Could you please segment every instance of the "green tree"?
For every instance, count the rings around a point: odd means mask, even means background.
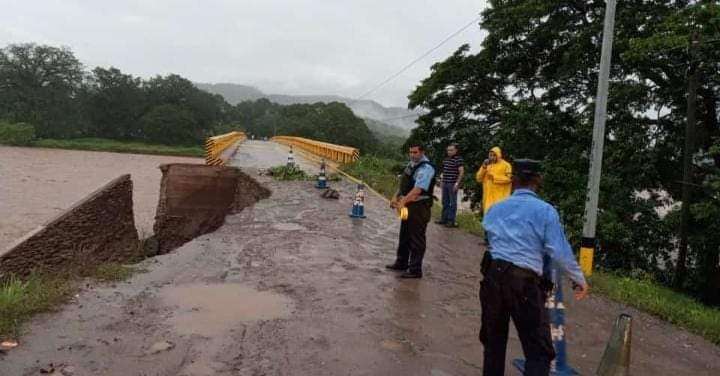
[[[93,70],[88,80],[86,106],[91,124],[91,131],[94,136],[115,139],[134,139],[141,136],[141,119],[146,107],[145,94],[142,87],[141,79],[123,73],[116,68],[112,67],[108,69],[98,67]]]
[[[79,103],[76,99],[83,83],[83,66],[69,49],[33,44],[12,44],[0,50],[0,117],[12,122],[28,122],[35,126],[38,136],[43,137],[69,137],[82,135],[84,131]]]
[[[165,77],[158,76],[147,81],[144,86],[147,100],[147,107],[151,113],[157,106],[165,106],[162,111],[167,114],[168,109],[176,109],[180,111],[186,111],[179,117],[185,117],[189,114],[193,121],[186,121],[176,127],[191,127],[175,134],[175,137],[183,133],[187,138],[176,142],[189,143],[197,143],[213,133],[214,129],[224,122],[229,120],[223,112],[225,103],[221,96],[211,94],[198,89],[188,80],[178,75],[171,74]]]
[[[605,1],[525,0],[507,1],[490,1],[490,6],[483,14],[481,25],[488,33],[480,52],[470,55],[468,46],[463,46],[445,60],[433,66],[431,73],[410,96],[410,107],[426,110],[412,136],[435,147],[437,157],[448,142],[456,140],[474,170],[482,160],[490,146],[500,145],[509,157],[532,157],[545,159],[545,196],[559,208],[574,243],[578,242],[581,229],[593,111]],[[664,216],[667,207],[679,200],[684,129],[687,108],[686,73],[693,60],[701,76],[698,92],[699,146],[704,151],[718,131],[717,96],[720,87],[717,50],[711,41],[720,39],[717,5],[711,2],[645,1],[620,1],[617,14],[614,50],[598,231],[599,249],[596,255],[601,266],[621,270],[642,269],[669,283],[676,249],[674,214]],[[687,288],[694,290],[699,280],[712,280],[718,272],[697,256],[716,254],[718,232],[707,232],[704,227],[696,227],[692,242],[709,244],[703,247],[695,246],[690,258],[693,273],[698,272]],[[706,45],[701,53],[699,44],[687,43],[689,34]],[[707,175],[699,172],[691,184],[699,184]],[[481,191],[475,186],[474,200],[480,200]],[[687,51],[695,51],[690,60]]]
[[[172,104],[164,104],[155,107],[143,116],[142,120],[143,126],[144,141],[151,143],[172,145],[183,144],[195,144],[202,141],[204,135],[201,129],[196,126],[196,122],[193,116],[190,112]]]

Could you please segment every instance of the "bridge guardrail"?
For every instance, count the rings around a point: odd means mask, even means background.
[[[230,151],[233,146],[245,141],[247,137],[244,132],[240,132],[236,131],[208,138],[205,144],[206,156],[206,165],[213,166],[219,166],[224,165],[232,154]]]
[[[332,161],[344,164],[347,163],[351,163],[358,159],[360,155],[360,150],[356,148],[352,147],[332,144],[299,137],[283,136],[276,136],[271,139],[271,141],[282,144],[295,147],[306,152],[319,156]]]

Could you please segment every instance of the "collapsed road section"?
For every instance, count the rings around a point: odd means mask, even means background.
[[[165,254],[198,236],[217,230],[224,222],[226,215],[238,212],[264,198],[269,197],[270,191],[258,183],[252,178],[235,167],[209,166],[190,164],[169,164],[159,167],[163,173],[154,231],[155,235],[147,243],[147,254]]]

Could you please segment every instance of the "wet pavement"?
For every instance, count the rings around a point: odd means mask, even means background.
[[[479,375],[482,368],[482,348],[477,339],[480,313],[477,296],[482,249],[477,238],[457,230],[430,225],[424,279],[402,281],[383,269],[394,257],[399,221],[383,200],[372,196],[367,199],[366,219],[349,219],[354,184],[344,182],[331,184],[341,193],[341,200],[323,200],[312,182],[275,182],[255,171],[286,162],[286,147],[260,142],[248,142],[239,150],[234,162],[273,191],[272,196],[228,218],[226,224],[215,233],[201,236],[173,252],[144,262],[147,271],[122,284],[88,287],[60,312],[41,316],[27,327],[19,347],[0,360],[0,375],[35,375],[49,363],[73,368],[75,375],[372,375]],[[615,318],[624,311],[634,316],[632,375],[720,375],[720,348],[673,326],[596,296],[579,303],[569,302],[567,335],[571,364],[584,374],[594,374]],[[508,361],[521,356],[519,341],[512,333]],[[301,160],[301,165],[315,174],[313,164]]]

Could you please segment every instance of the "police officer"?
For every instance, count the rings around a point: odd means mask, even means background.
[[[398,248],[395,262],[385,267],[390,270],[401,272],[400,278],[422,278],[422,264],[426,246],[426,233],[427,225],[431,217],[431,209],[433,202],[432,194],[435,183],[435,170],[429,160],[424,154],[424,148],[418,144],[412,144],[409,149],[410,160],[401,177],[400,188],[391,201],[391,207],[401,210],[405,206],[408,210],[408,218],[401,223]]]
[[[504,376],[506,349],[510,318],[516,327],[527,363],[525,375],[548,375],[551,362],[555,356],[545,304],[547,289],[542,289],[543,260],[551,259],[560,270],[567,274],[575,286],[575,296],[578,301],[588,295],[588,286],[566,238],[557,212],[554,207],[539,198],[537,194],[541,184],[540,161],[521,159],[513,163],[513,192],[510,197],[492,206],[484,218],[483,223],[489,245],[482,264],[483,279],[480,290],[482,313],[480,339],[484,347],[483,376]]]

